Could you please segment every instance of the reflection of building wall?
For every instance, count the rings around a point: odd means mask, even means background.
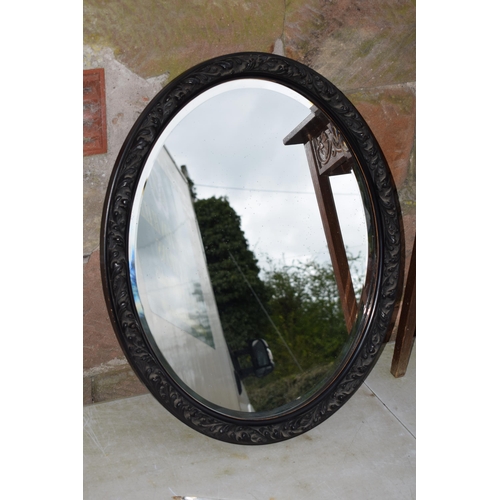
[[[158,154],[144,190],[138,224],[136,256],[142,268],[142,273],[137,273],[143,291],[147,290],[147,295],[141,295],[148,303],[152,313],[213,347],[214,343],[212,331],[208,316],[206,299],[211,293],[209,278],[204,263],[204,256],[188,186],[186,181],[165,148],[162,148]]]
[[[108,145],[108,153],[84,157],[84,402],[101,401],[146,392],[125,361],[108,318],[100,281],[98,249],[101,211],[108,179],[118,152],[130,128],[146,104],[165,83],[195,64],[210,57],[243,50],[276,51],[307,64],[331,80],[358,108],[371,127],[384,152],[395,178],[404,212],[406,245],[410,250],[415,228],[415,5],[413,1],[329,2],[318,0],[287,2],[254,1],[258,8],[247,7],[250,2],[221,1],[203,7],[192,2],[169,2],[168,9],[158,10],[152,18],[149,7],[135,9],[132,20],[127,9],[116,9],[111,2],[103,2],[84,9],[84,68],[105,68]],[[207,9],[203,22],[203,29],[199,29],[199,20],[203,9]],[[170,36],[158,37],[166,25]],[[113,56],[119,53],[119,61]]]
[[[164,358],[172,369],[189,388],[213,403],[237,410],[241,409],[233,367],[220,322],[214,295],[212,290],[202,243],[187,181],[165,148],[161,148],[144,189],[137,232],[137,244],[131,253],[135,254],[137,287],[136,303],[138,310],[143,312],[142,320],[156,345],[158,355]]]

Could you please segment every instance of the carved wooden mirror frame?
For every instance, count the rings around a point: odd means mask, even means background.
[[[167,410],[190,427],[210,437],[236,444],[267,444],[292,438],[312,429],[336,412],[358,389],[376,362],[393,323],[392,317],[400,293],[402,242],[402,228],[399,204],[391,175],[378,143],[358,111],[334,85],[313,70],[297,62],[281,56],[261,53],[240,53],[219,57],[195,66],[168,84],[150,103],[133,126],[119,154],[111,176],[104,206],[101,235],[101,269],[103,286],[110,318],[124,353],[138,376],[153,395]],[[168,372],[153,351],[142,327],[134,303],[130,281],[128,239],[131,210],[140,175],[155,143],[174,116],[188,103],[205,91],[219,84],[243,78],[268,80],[292,89],[312,102],[336,127],[323,137],[324,146],[331,146],[336,134],[341,133],[358,163],[365,182],[365,203],[370,203],[376,256],[370,263],[370,282],[367,286],[368,297],[354,346],[342,365],[342,369],[304,404],[284,413],[257,418],[232,416],[208,407],[184,390]],[[328,158],[322,158],[324,170],[328,170]],[[347,316],[350,298],[345,300],[344,309]],[[298,134],[289,141],[301,141]],[[323,188],[318,184],[317,196]]]

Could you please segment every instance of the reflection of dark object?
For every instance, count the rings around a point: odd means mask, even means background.
[[[242,393],[242,388],[241,379],[236,369],[234,370],[234,374],[238,391],[238,394],[241,395]]]
[[[253,375],[259,378],[261,378],[269,374],[273,371],[275,366],[272,353],[266,341],[262,339],[256,339],[249,342],[249,347],[231,352],[231,356],[234,364],[236,373],[240,379]],[[241,367],[240,360],[243,356],[247,357],[249,356],[251,360],[251,366],[245,367]]]
[[[269,374],[273,371],[274,367],[274,363],[272,353],[268,346],[267,342],[261,339],[257,339],[252,342],[251,350],[252,360],[255,370],[255,374],[259,379]]]

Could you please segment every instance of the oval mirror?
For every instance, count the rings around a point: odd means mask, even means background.
[[[376,362],[388,332],[399,291],[401,243],[400,211],[392,178],[376,140],[354,106],[331,83],[306,66],[278,55],[243,53],[216,58],[192,68],[166,86],[142,113],[123,145],[110,180],[103,214],[101,252],[103,285],[111,319],[124,353],[144,384],[165,408],[191,427],[211,437],[240,444],[264,444],[285,440],[307,431],[329,417],[353,395]]]

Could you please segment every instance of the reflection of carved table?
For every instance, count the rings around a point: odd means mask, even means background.
[[[338,288],[343,312],[348,332],[350,332],[355,322],[357,311],[357,305],[344,243],[329,178],[334,175],[347,174],[351,172],[354,160],[347,146],[340,133],[336,128],[316,107],[311,108],[312,114],[296,127],[283,141],[285,145],[304,144],[325,234]]]

